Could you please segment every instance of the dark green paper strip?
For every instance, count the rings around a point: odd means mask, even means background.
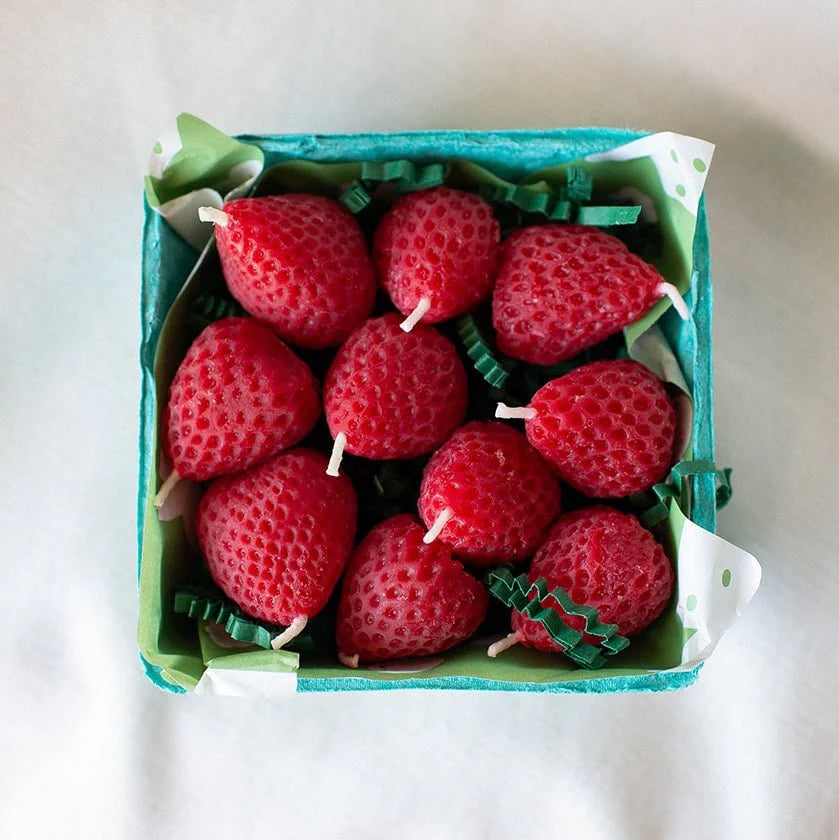
[[[511,205],[525,212],[543,215],[551,221],[573,221],[578,224],[603,227],[634,224],[640,216],[641,206],[581,206],[582,202],[590,200],[592,191],[592,177],[584,167],[570,166],[567,173],[567,186],[561,188],[558,194],[551,191],[543,182],[531,185],[499,184],[488,184],[479,189],[480,194],[489,201]]]
[[[719,485],[716,490],[716,509],[721,509],[729,502],[733,494],[731,480],[732,468],[718,469],[712,460],[690,460],[677,463],[671,471],[667,481],[654,485],[651,491],[658,497],[658,502],[638,517],[641,524],[648,528],[658,524],[669,516],[669,501],[678,496],[680,505],[684,513],[689,516],[687,492],[689,484],[682,479],[697,475],[713,474]]]
[[[515,608],[531,619],[540,622],[553,640],[563,648],[563,653],[580,665],[589,669],[598,669],[608,662],[604,656],[612,656],[629,646],[629,640],[618,634],[617,625],[600,623],[596,607],[576,604],[561,586],[550,590],[545,579],[541,578],[531,583],[524,573],[514,577],[508,569],[502,568],[490,572],[487,578],[490,593],[507,606]],[[585,619],[585,632],[603,638],[600,647],[583,642],[583,634],[570,627],[552,607],[542,607],[542,602],[549,596],[553,598],[566,615],[578,615]]]
[[[480,373],[487,383],[496,388],[501,388],[510,376],[509,372],[497,362],[487,344],[481,335],[473,316],[469,314],[459,318],[457,325],[458,333],[476,370]]]
[[[693,460],[691,461],[682,461],[675,465],[670,475],[683,500],[688,486],[682,479],[692,476],[706,474],[713,474],[719,485],[716,492],[716,506],[718,510],[724,507],[730,500],[733,493],[731,482],[732,468],[718,469],[712,460]]]
[[[669,483],[660,483],[652,486],[652,491],[658,499],[658,502],[646,511],[638,515],[638,519],[643,526],[647,528],[651,528],[663,521],[668,517],[670,500],[676,496],[675,490]]]
[[[572,207],[571,203],[560,196],[547,192],[534,192],[531,187],[510,184],[505,186],[497,186],[489,185],[479,190],[480,194],[489,201],[507,204],[529,213],[538,213],[554,221],[567,221],[571,219]]]
[[[237,609],[233,607],[224,599],[212,593],[197,587],[188,587],[176,592],[174,603],[175,612],[195,619],[215,622],[221,625],[234,640],[256,645],[267,650],[271,650],[271,641],[281,631],[270,630],[255,619],[246,616]]]
[[[356,181],[351,184],[340,196],[338,200],[342,204],[353,214],[358,214],[370,203],[372,199],[369,193],[360,183]]]
[[[582,203],[591,199],[593,184],[592,174],[584,167],[579,165],[571,165],[566,172],[566,191],[568,200],[576,204]]]
[[[373,185],[385,182],[392,183],[398,195],[437,186],[443,183],[446,173],[446,165],[439,163],[418,166],[408,159],[382,162],[368,161],[362,163],[360,176],[339,196],[339,201],[351,212],[356,214],[369,205],[372,199],[370,192]]]
[[[395,183],[399,191],[408,192],[437,186],[443,183],[447,169],[444,164],[436,163],[419,166],[408,160],[385,161],[365,161],[362,165],[361,173],[359,179],[363,184],[372,183],[391,182]]]
[[[626,206],[620,205],[618,206],[579,206],[575,220],[577,224],[601,227],[635,224],[641,212],[641,205]]]

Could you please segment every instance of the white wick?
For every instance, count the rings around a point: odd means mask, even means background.
[[[212,222],[223,227],[227,226],[229,219],[228,214],[221,210],[213,207],[206,206],[198,207],[198,216],[200,221],[205,222]]]
[[[346,433],[340,432],[336,436],[334,442],[329,462],[326,470],[326,474],[332,477],[338,477],[344,451],[347,441]]]
[[[153,504],[156,509],[160,509],[173,489],[181,478],[177,470],[173,469],[160,488],[153,500]]]
[[[431,306],[430,298],[422,297],[419,301],[414,309],[400,324],[400,328],[406,333],[410,332],[413,328],[429,310]]]
[[[537,415],[537,410],[531,407],[511,407],[500,401],[496,408],[495,417],[501,419],[534,419]]]
[[[447,523],[452,517],[454,513],[451,508],[446,507],[436,517],[432,525],[423,537],[423,543],[430,544],[436,540]]]
[[[339,661],[348,668],[357,669],[359,665],[359,654],[349,655],[339,652],[338,657]]]
[[[656,287],[656,292],[664,296],[669,297],[674,308],[682,319],[686,321],[690,318],[689,310],[682,296],[678,290],[673,284],[666,282],[661,282]]]
[[[306,616],[297,616],[287,628],[272,640],[271,645],[273,650],[280,650],[286,644],[299,635],[305,628],[308,620]]]
[[[515,632],[509,634],[504,638],[490,645],[487,650],[487,655],[491,658],[495,658],[501,653],[520,642],[519,633]]]

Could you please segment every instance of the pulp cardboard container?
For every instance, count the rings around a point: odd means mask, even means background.
[[[143,243],[141,374],[142,378],[138,531],[140,558],[140,650],[149,678],[170,691],[274,696],[293,692],[421,688],[566,693],[667,690],[689,686],[725,629],[735,620],[757,589],[761,572],[754,558],[715,536],[717,490],[713,471],[686,477],[668,506],[664,541],[679,576],[678,592],[665,614],[607,666],[594,672],[580,669],[562,657],[516,647],[493,661],[485,656],[486,642],[467,644],[408,670],[347,669],[331,659],[304,653],[219,647],[197,620],[174,613],[173,600],[177,588],[193,582],[200,559],[190,544],[190,488],[183,488],[181,508],[163,522],[150,502],[158,486],[158,422],[169,383],[189,341],[177,327],[202,287],[220,282],[212,242],[205,249],[202,268],[193,271],[199,253],[164,219],[164,214],[195,246],[210,234],[190,225],[195,207],[209,199],[199,177],[187,196],[162,197],[163,206],[146,207]],[[646,216],[658,222],[663,242],[658,268],[682,290],[693,317],[682,322],[665,302],[625,334],[630,353],[688,394],[686,460],[711,463],[714,457],[711,346],[712,295],[709,244],[702,190],[713,147],[703,141],[668,133],[652,135],[624,129],[578,128],[537,131],[439,131],[385,134],[245,136],[238,139],[252,151],[248,159],[227,158],[232,179],[216,176],[225,187],[249,178],[239,193],[249,190],[263,153],[266,172],[295,160],[286,187],[328,192],[332,188],[320,171],[335,171],[339,180],[356,175],[359,162],[409,160],[417,165],[466,160],[509,182],[559,183],[569,161],[582,161],[592,172],[601,198],[632,197],[642,202]],[[310,165],[346,163],[337,169]]]

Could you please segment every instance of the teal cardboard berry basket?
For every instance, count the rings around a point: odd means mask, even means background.
[[[275,696],[293,692],[402,689],[408,688],[579,693],[670,690],[691,685],[717,641],[755,593],[761,573],[754,558],[714,536],[722,473],[714,470],[711,347],[712,294],[709,243],[702,191],[713,146],[695,138],[604,128],[477,132],[445,131],[388,134],[243,136],[233,141],[186,114],[179,119],[181,149],[168,157],[163,144],[156,145],[145,210],[141,300],[142,342],[140,353],[142,376],[138,510],[140,600],[139,645],[147,675],[159,686],[170,691]],[[445,171],[461,185],[512,189],[510,185],[528,185],[521,194],[552,195],[566,179],[569,162],[578,162],[592,173],[596,202],[638,201],[660,232],[663,246],[655,265],[683,293],[692,317],[684,322],[663,302],[625,333],[629,353],[652,367],[687,397],[686,459],[692,466],[673,476],[658,505],[665,546],[678,572],[678,592],[665,614],[604,668],[585,671],[563,657],[517,647],[494,660],[486,658],[486,639],[469,642],[437,658],[408,668],[350,670],[322,654],[222,646],[204,622],[174,612],[175,592],[193,582],[200,560],[190,543],[189,488],[180,510],[162,520],[150,501],[159,485],[157,426],[162,403],[175,368],[188,344],[183,328],[188,311],[211,273],[196,266],[203,232],[194,225],[194,207],[244,180],[239,193],[249,190],[257,173],[265,166],[257,191],[303,190],[335,195],[349,183],[363,184],[361,163],[409,160],[420,171],[430,164],[453,164]],[[204,267],[215,260],[212,244],[203,253]]]

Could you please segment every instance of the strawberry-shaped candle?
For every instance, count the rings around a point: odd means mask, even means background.
[[[370,314],[375,298],[375,277],[362,232],[353,216],[338,203],[325,197],[302,194],[237,199],[226,203],[222,209],[200,208],[200,219],[215,222],[215,238],[224,275],[231,293],[249,313],[271,325],[278,335],[295,346],[318,349],[338,345]]]
[[[437,187],[416,192],[401,198],[386,214],[377,228],[374,240],[374,259],[380,280],[397,309],[408,317],[402,323],[402,330],[410,331],[417,322],[437,323],[467,312],[489,297],[495,280],[499,251],[500,229],[489,204],[477,195],[445,187]]]
[[[488,602],[487,592],[440,541],[431,545],[423,542],[423,529],[415,517],[404,514],[387,519],[372,529],[356,549],[349,562],[342,586],[337,621],[337,645],[340,662],[352,668],[364,663],[439,653],[468,638],[484,619]]]
[[[496,418],[524,418],[527,438],[539,453],[556,467],[561,478],[590,497],[617,498],[645,490],[664,478],[672,462],[675,431],[675,411],[662,382],[647,367],[630,360],[593,362],[549,382],[536,392],[527,407],[511,408],[501,403],[496,410]]]
[[[519,230],[506,239],[493,298],[493,323],[499,348],[506,354],[534,364],[549,365],[571,358],[584,349],[602,341],[637,320],[665,296],[670,298],[681,317],[686,320],[690,315],[677,289],[665,280],[654,267],[629,251],[622,241],[593,227],[549,224]]]
[[[246,469],[297,443],[310,432],[320,413],[318,383],[308,367],[265,325],[251,318],[232,317],[217,321],[206,328],[193,343],[179,367],[172,382],[162,424],[163,442],[174,468],[154,500],[159,508],[179,477],[200,481]]]
[[[427,543],[438,539],[450,546],[456,554],[470,564],[480,566],[522,561],[532,555],[560,510],[560,490],[558,481],[551,469],[521,433],[502,423],[488,422],[471,422],[456,431],[432,457],[424,472],[419,501],[419,513],[429,530],[424,538]]]
[[[329,472],[336,475],[343,450],[370,459],[384,460],[414,457],[428,453],[441,444],[463,420],[467,404],[467,383],[465,371],[452,343],[431,326],[419,325],[409,333],[400,330],[400,317],[392,313],[368,321],[352,335],[336,354],[325,379],[323,399],[328,425],[335,442]]]
[[[268,462],[243,473],[214,480],[200,502],[197,515],[197,537],[215,583],[249,615],[288,628],[271,643],[276,650],[302,631],[308,620],[325,606],[351,553],[356,529],[357,497],[348,477],[329,478],[325,476],[326,456],[301,447],[282,454]]]
[[[664,610],[674,590],[675,575],[669,560],[661,547],[635,517],[604,506],[594,506],[563,515],[552,528],[546,541],[535,555],[527,575],[531,582],[544,577],[549,590],[561,586],[577,605],[596,607],[600,623],[617,625],[619,635],[630,636],[650,625]],[[491,658],[517,643],[544,651],[561,651],[562,647],[551,638],[542,624],[515,610],[512,615],[512,633],[488,648]],[[578,615],[566,615],[549,596],[540,606],[554,609],[568,626],[583,633],[583,641],[596,645],[600,640],[584,632],[585,619]]]

